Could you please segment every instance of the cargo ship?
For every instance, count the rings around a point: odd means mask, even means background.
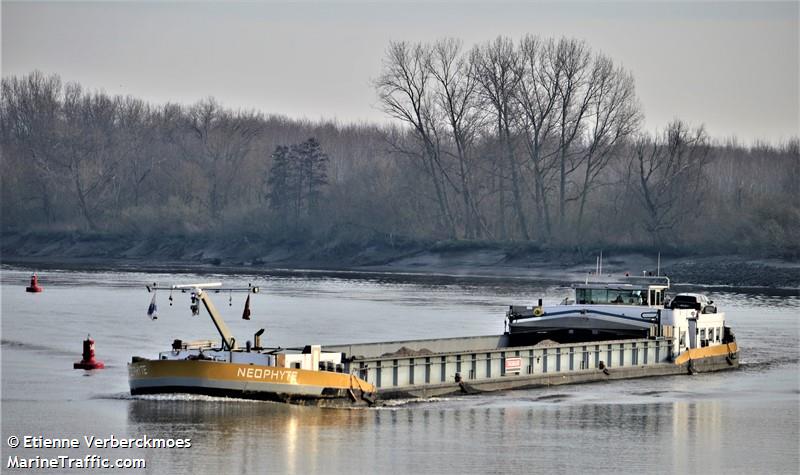
[[[172,350],[162,352],[156,360],[134,357],[128,368],[131,394],[184,392],[261,399],[316,405],[371,405],[395,398],[423,398],[529,388],[562,384],[729,370],[739,367],[739,351],[733,331],[726,324],[725,316],[704,295],[685,293],[669,297],[670,281],[665,277],[640,277],[611,282],[586,282],[573,285],[573,294],[556,305],[509,306],[503,333],[495,335],[332,345],[309,345],[302,348],[263,348],[260,341],[261,330],[242,348],[236,342],[208,296],[208,289],[219,288],[220,284],[196,284],[170,287],[192,292],[193,312],[197,301],[203,303],[221,337],[221,342],[173,342]]]

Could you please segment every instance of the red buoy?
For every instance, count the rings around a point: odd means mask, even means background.
[[[87,339],[83,341],[83,347],[82,360],[79,362],[75,362],[73,366],[74,369],[82,369],[87,370],[100,369],[104,369],[104,363],[101,361],[96,361],[95,357],[94,340],[87,335]]]
[[[38,279],[36,274],[34,273],[31,278],[30,286],[26,287],[26,292],[38,293],[43,291],[42,287],[38,285]]]

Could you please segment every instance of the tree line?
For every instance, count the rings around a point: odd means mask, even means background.
[[[404,241],[516,241],[546,248],[588,250],[600,246],[647,250],[712,250],[798,256],[800,237],[800,143],[796,137],[783,143],[747,145],[711,139],[702,126],[676,119],[657,132],[645,132],[632,74],[607,56],[576,39],[529,36],[516,40],[503,37],[467,48],[455,38],[426,43],[391,42],[374,85],[381,109],[394,120],[387,126],[300,121],[252,110],[232,110],[207,97],[192,105],[148,103],[133,97],[112,96],[38,72],[3,79],[0,106],[0,143],[2,147],[2,231],[75,231],[152,235],[243,234],[273,242],[337,242],[363,245]]]

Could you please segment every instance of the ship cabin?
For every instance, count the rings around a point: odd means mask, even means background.
[[[588,282],[574,285],[575,295],[575,300],[564,302],[566,304],[593,305],[617,305],[638,306],[659,307],[664,305],[666,292],[669,288],[669,279],[665,277],[626,277],[624,281],[612,283]]]

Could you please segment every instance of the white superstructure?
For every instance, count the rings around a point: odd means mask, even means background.
[[[511,306],[507,314],[509,332],[516,341],[534,342],[545,339],[563,342],[618,338],[665,337],[674,338],[673,354],[678,355],[686,350],[721,344],[733,339],[732,335],[726,334],[724,313],[718,311],[711,301],[701,294],[685,293],[669,298],[667,292],[671,286],[667,277],[627,277],[618,282],[587,282],[574,285],[574,297],[565,299],[559,305],[543,306],[541,300],[537,306]]]

